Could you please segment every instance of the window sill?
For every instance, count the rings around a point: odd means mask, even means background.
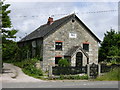
[[[55,64],[56,67],[58,67],[58,64]]]
[[[82,49],[86,52],[90,52],[87,50],[86,50]]]
[[[62,50],[54,50],[57,51],[64,51]]]

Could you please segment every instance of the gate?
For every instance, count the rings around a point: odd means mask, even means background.
[[[87,66],[82,66],[80,67],[52,67],[52,71],[53,75],[73,75],[77,74],[86,73],[87,75]]]
[[[94,63],[90,65],[90,77],[92,78],[96,78],[98,74],[98,65]]]

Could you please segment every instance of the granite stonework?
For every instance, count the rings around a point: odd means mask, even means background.
[[[44,38],[43,41],[43,70],[48,70],[48,65],[51,63],[52,66],[55,66],[55,57],[58,56],[62,56],[63,59],[64,57],[64,56],[67,52],[70,49],[74,46],[79,46],[83,47],[83,43],[85,42],[89,43],[89,52],[85,52],[88,54],[89,58],[89,64],[94,63],[98,64],[98,41],[88,32],[87,31],[77,19],[76,20],[75,18],[73,23],[72,20],[71,20],[56,31],[50,35]],[[79,50],[75,52],[74,55],[71,56],[71,61],[70,59],[71,66],[75,66],[76,64],[76,56],[77,52],[81,52],[83,55],[83,66],[87,64],[87,58],[81,50]],[[63,41],[63,49],[60,51],[56,51],[55,48],[55,41]],[[76,34],[76,38],[70,38],[69,34],[71,33],[75,33]]]
[[[82,66],[86,66],[84,65],[89,64],[95,63],[98,64],[98,43],[101,41],[87,28],[88,27],[84,25],[82,21],[80,21],[78,17],[74,14],[67,16],[55,21],[52,21],[52,23],[48,23],[39,27],[38,29],[34,31],[30,34],[28,35],[19,42],[18,43],[20,47],[28,45],[28,44],[31,45],[30,49],[31,55],[29,56],[34,57],[39,56],[43,58],[43,61],[40,62],[41,68],[44,70],[42,71],[47,71],[50,69],[47,67],[51,66],[55,67],[55,57],[67,58],[71,65],[72,66],[77,66],[77,60],[76,58],[78,53],[81,53],[82,57]],[[55,42],[57,41],[61,41],[62,43],[62,50],[55,50]],[[89,44],[89,51],[87,51],[83,50],[83,43],[85,43]],[[51,20],[53,20],[52,18]],[[69,54],[70,52],[70,56]]]

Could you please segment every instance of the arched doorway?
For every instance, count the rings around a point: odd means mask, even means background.
[[[79,51],[76,55],[76,67],[78,67],[82,66],[83,60],[83,54],[80,52]]]

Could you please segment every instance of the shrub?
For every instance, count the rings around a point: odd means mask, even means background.
[[[70,66],[70,63],[66,60],[68,59],[60,59],[58,63],[58,66],[62,67],[66,67]]]
[[[36,57],[39,61],[43,61],[43,57],[38,56]]]
[[[38,77],[43,75],[42,70],[38,69],[31,65],[29,66],[28,66],[24,68],[23,67],[23,72],[24,72],[29,75],[32,76],[37,76],[35,77],[39,76]]]
[[[14,62],[15,65],[21,68],[22,68],[23,72],[28,75],[31,76],[35,77],[36,78],[37,78],[43,75],[43,73],[41,69],[37,69],[35,65],[38,60],[35,58],[31,58],[33,59],[25,59],[24,61],[18,62]]]

